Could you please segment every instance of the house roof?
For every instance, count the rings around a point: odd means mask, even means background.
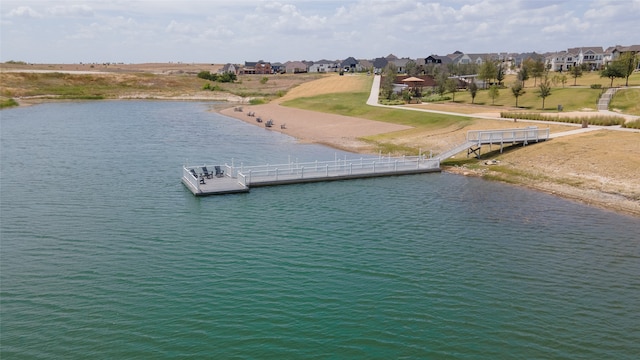
[[[353,57],[349,57],[340,63],[342,67],[349,66],[354,66],[358,64],[358,61]]]
[[[603,48],[601,47],[577,47],[575,48],[570,48],[569,47],[568,52],[575,54],[580,54],[580,52],[585,53],[590,52],[598,54],[600,54],[604,53]]]
[[[373,62],[373,66],[376,68],[382,69],[383,68],[388,64],[388,60],[385,58],[375,58]]]
[[[405,58],[401,58],[403,59],[397,59],[390,62],[393,62],[396,66],[400,67],[404,67],[411,59]]]
[[[443,64],[448,64],[453,62],[453,61],[449,56],[431,55],[426,59],[431,58],[437,60],[441,60],[439,61]]]

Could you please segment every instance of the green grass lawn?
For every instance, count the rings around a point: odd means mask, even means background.
[[[315,111],[363,118],[367,119],[400,124],[420,128],[430,128],[445,127],[453,123],[464,121],[471,121],[466,117],[458,117],[454,116],[421,112],[392,109],[370,106],[366,105],[369,93],[336,93],[303,98],[299,98],[284,102],[282,105]]]
[[[640,89],[624,89],[618,91],[614,96],[610,104],[609,108],[613,110],[620,110],[622,113],[636,115],[640,116]]]
[[[550,95],[545,100],[545,110],[557,110],[557,105],[563,105],[564,111],[575,111],[587,108],[595,110],[598,97],[602,90],[598,89],[584,88],[573,87],[573,88],[566,87],[564,88],[553,88]],[[476,96],[474,103],[480,105],[486,105],[500,107],[515,107],[516,100],[509,87],[504,89],[499,89],[499,95],[494,102],[489,96],[489,90],[479,90]],[[527,87],[524,94],[518,98],[518,107],[528,110],[542,110],[542,100],[539,96],[539,88]],[[469,91],[461,91],[455,95],[456,102],[463,103],[471,103],[471,97]]]
[[[590,72],[577,79],[577,86],[573,86],[573,79],[567,74],[568,80],[564,87],[560,84],[553,86],[550,96],[545,99],[544,111],[557,111],[557,106],[562,105],[565,111],[579,111],[585,109],[596,110],[596,103],[599,95],[604,89],[591,89],[590,84],[598,84],[604,87],[609,87],[610,79],[600,77],[598,72]],[[516,101],[510,87],[515,82],[515,75],[509,75],[504,82],[507,87],[499,90],[499,96],[493,101],[489,96],[489,90],[479,90],[473,104],[501,107],[515,107]],[[525,93],[518,98],[518,107],[526,110],[537,111],[542,111],[542,100],[539,96],[539,80],[530,79],[525,82]],[[622,93],[630,91],[624,98],[629,100],[621,100],[620,106],[614,105],[614,107],[622,110],[626,113],[635,114],[634,105],[638,104],[638,95],[633,95],[635,90],[629,89],[620,92]],[[472,99],[468,91],[461,91],[455,94],[455,103],[471,103]],[[629,86],[640,86],[640,73],[634,73],[629,79]],[[624,85],[626,79],[615,79],[614,86]],[[552,73],[550,77],[557,74]],[[447,96],[451,96],[450,92]]]

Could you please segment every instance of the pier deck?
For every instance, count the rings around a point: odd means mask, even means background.
[[[492,145],[500,145],[500,153],[502,153],[505,144],[521,144],[524,146],[536,142],[545,141],[549,139],[549,128],[540,129],[536,126],[529,126],[529,127],[509,129],[491,130],[478,130],[468,131],[467,136],[467,142],[463,145],[468,147],[467,156],[473,153],[480,159],[480,152],[482,145],[489,145],[490,151]]]
[[[440,164],[438,159],[432,159],[421,156],[407,157],[383,157],[352,159],[338,159],[331,161],[300,163],[292,163],[272,165],[246,166],[235,167],[227,164],[220,166],[223,171],[223,175],[206,177],[202,172],[203,167],[212,168],[214,166],[184,166],[182,180],[185,185],[193,194],[198,196],[248,192],[250,187],[271,186],[278,185],[375,177],[425,173],[440,171]]]

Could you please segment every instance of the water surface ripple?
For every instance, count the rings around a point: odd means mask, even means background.
[[[182,163],[268,162],[307,161],[345,155],[321,146],[297,144],[294,139],[211,113],[206,103],[142,102],[57,103],[1,111],[0,355],[1,359],[50,358],[381,358],[509,359],[514,358],[595,359],[634,359],[640,351],[640,222],[636,219],[515,187],[447,174],[431,174],[253,189],[249,194],[196,198],[179,183]]]

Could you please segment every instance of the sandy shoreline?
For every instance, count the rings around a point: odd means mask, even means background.
[[[234,106],[220,110],[222,114],[241,120],[254,125],[263,127],[267,120],[272,119],[275,125],[270,130],[284,133],[296,138],[301,142],[322,144],[343,150],[359,153],[375,154],[374,146],[358,139],[362,137],[405,130],[412,127],[376,121],[353,117],[323,113],[281,106],[275,102],[261,105],[242,106],[243,112],[236,111]],[[262,124],[255,121],[258,117],[262,119]],[[247,116],[253,112],[256,116]]]

